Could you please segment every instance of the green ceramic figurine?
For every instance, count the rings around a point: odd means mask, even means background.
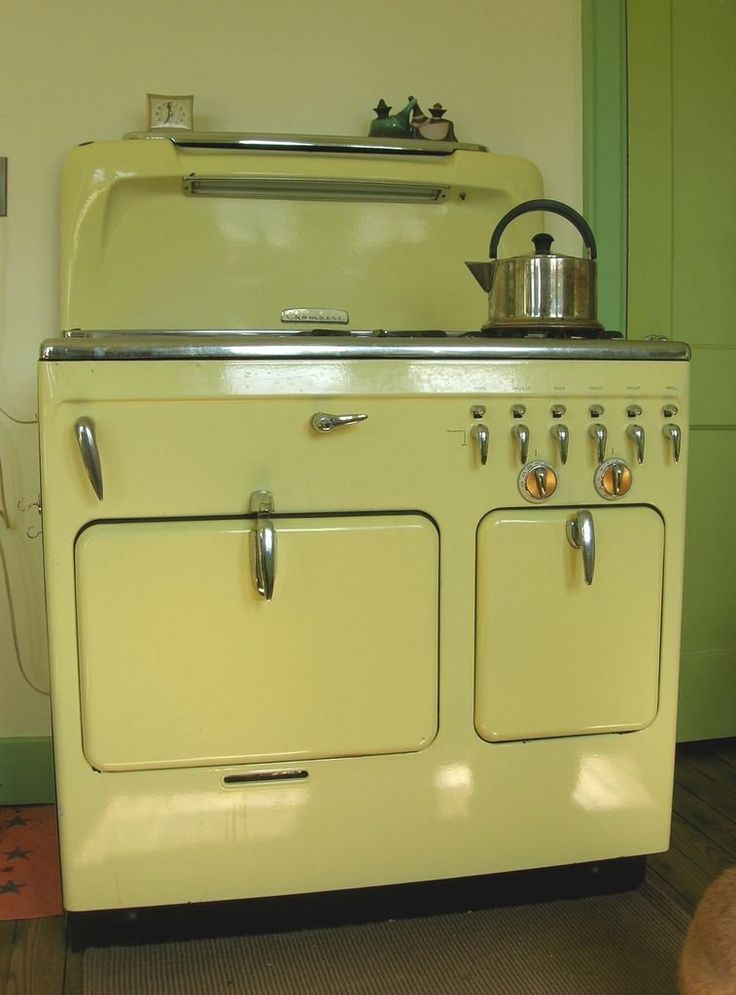
[[[381,98],[374,110],[377,116],[371,123],[369,132],[370,136],[399,138],[412,136],[412,115],[417,105],[416,99],[410,95],[407,105],[399,112],[393,115],[390,114],[391,107]]]

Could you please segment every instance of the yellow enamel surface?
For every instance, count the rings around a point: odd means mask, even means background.
[[[107,770],[307,759],[416,751],[428,745],[437,729],[437,533],[431,522],[417,516],[347,516],[310,519],[275,519],[276,539],[275,589],[271,602],[259,597],[251,578],[249,542],[253,523],[241,519],[103,523],[84,530],[76,543],[76,565],[81,699],[84,753],[92,767]]]
[[[478,532],[478,560],[475,724],[482,738],[497,741],[640,730],[653,720],[657,710],[664,533],[663,521],[650,507],[597,507],[592,514],[595,542],[595,565],[592,584],[585,584],[581,552],[567,541],[566,524],[574,518],[574,508],[496,511],[482,520]],[[611,625],[611,619],[623,620],[623,626]]]
[[[97,143],[73,150],[65,166],[62,203],[61,328],[112,329],[163,328],[279,328],[283,308],[346,308],[352,328],[478,328],[487,317],[487,298],[463,263],[487,258],[491,233],[497,219],[513,205],[542,194],[539,171],[520,158],[461,150],[448,157],[300,155],[179,149],[164,139]],[[335,202],[293,198],[278,199],[184,196],[181,181],[192,173],[230,177],[325,179],[440,186],[447,189],[440,203],[383,203],[358,199]],[[540,228],[540,215],[517,221],[503,243],[503,252],[527,252],[531,234]]]
[[[301,892],[482,873],[654,852],[668,844],[678,663],[684,493],[688,440],[677,465],[662,434],[664,398],[678,405],[683,430],[688,419],[686,363],[370,361],[344,362],[88,362],[39,364],[45,557],[64,895],[68,909],[130,906]],[[95,772],[84,752],[75,586],[75,544],[109,523],[113,533],[161,519],[247,516],[249,495],[268,488],[283,519],[377,513],[378,520],[431,522],[439,544],[438,730],[425,748],[379,755],[299,760],[309,777],[299,781],[224,786],[224,777],[291,766],[282,761]],[[503,743],[487,743],[475,729],[477,531],[485,516],[504,509],[533,510],[518,494],[519,461],[510,408],[525,402],[531,457],[549,459],[559,471],[559,486],[544,511],[585,507],[596,517],[636,514],[643,502],[665,521],[658,709],[644,729],[624,735],[606,733]],[[435,584],[418,575],[435,562],[426,549],[405,561],[396,553],[383,580],[396,600],[391,618],[400,617],[388,689],[401,687],[401,668],[412,651],[412,629],[420,611],[435,634],[433,608],[420,593]],[[523,574],[525,593],[537,633],[553,660],[571,654],[563,681],[591,663],[591,647],[558,624],[559,596],[551,605],[535,562]],[[613,507],[596,496],[588,410],[592,403],[604,405],[609,455],[620,455],[634,467],[632,490]],[[640,569],[638,552],[622,572],[617,602],[599,615],[596,636],[622,645],[628,680],[638,675],[639,623],[625,615]],[[185,631],[174,638],[180,648],[188,637],[206,655],[207,687],[220,688],[231,650],[205,652],[200,607],[185,584],[175,612]],[[85,475],[73,428],[82,415],[95,421],[105,489],[100,503]],[[626,405],[639,403],[647,439],[646,462],[636,467],[627,433]],[[366,421],[321,436],[309,427],[315,411],[366,413]],[[194,755],[202,751],[177,718],[158,733],[151,717],[143,731]],[[488,465],[481,466],[470,437],[475,404],[485,404],[490,438]],[[571,436],[568,464],[559,467],[550,408],[562,401]],[[147,697],[124,690],[115,721],[135,727]],[[299,615],[302,644],[325,639],[322,621]],[[155,578],[169,575],[165,562],[142,585],[159,607],[170,591],[153,590]],[[595,696],[587,714],[581,697],[576,722],[597,724],[601,701]],[[382,638],[361,625],[354,627],[354,657],[359,660],[366,639]],[[374,584],[363,605],[366,619],[386,606]],[[378,545],[368,576],[386,567]],[[518,665],[494,658],[495,673],[503,674]],[[329,614],[338,630],[342,624],[339,597]],[[403,733],[417,718],[396,713]],[[368,729],[345,735],[366,741]],[[518,578],[516,563],[502,568]],[[138,637],[122,633],[128,647]],[[219,858],[202,862],[203,850]]]

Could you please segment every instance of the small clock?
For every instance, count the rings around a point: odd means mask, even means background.
[[[148,93],[148,129],[186,129],[191,130],[193,126],[193,96],[152,94]]]

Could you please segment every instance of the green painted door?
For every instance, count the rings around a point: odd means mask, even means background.
[[[628,336],[635,337],[657,333],[692,344],[692,402],[681,685],[678,738],[688,740],[736,735],[736,478],[736,283],[732,242],[736,220],[736,0],[629,0],[627,7],[628,67],[629,181]]]

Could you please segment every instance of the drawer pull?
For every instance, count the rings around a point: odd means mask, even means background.
[[[90,483],[98,499],[103,501],[103,484],[101,466],[95,431],[95,426],[92,419],[84,417],[78,419],[75,425],[75,431],[83,462]]]
[[[268,516],[274,512],[273,496],[269,491],[261,490],[252,493],[250,500],[250,512],[256,515],[255,527],[250,533],[250,547],[251,575],[258,595],[268,602],[272,599],[275,579],[276,532]]]

